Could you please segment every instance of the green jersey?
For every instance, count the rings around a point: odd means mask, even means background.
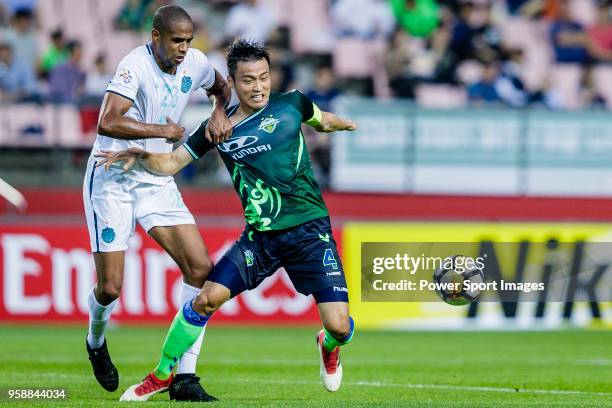
[[[271,94],[268,104],[234,126],[232,137],[216,147],[232,178],[235,189],[240,196],[247,224],[260,231],[279,230],[293,227],[315,219],[327,216],[328,212],[313,173],[308,151],[301,129],[301,123],[320,124],[321,112],[311,100],[300,92],[295,90],[284,94]],[[204,137],[205,122],[189,137],[187,142],[183,145],[196,160],[213,147]],[[228,118],[237,111],[237,105],[228,109]]]

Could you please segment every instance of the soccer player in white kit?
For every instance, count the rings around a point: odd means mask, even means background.
[[[177,263],[183,275],[181,304],[197,295],[213,265],[193,218],[184,204],[173,178],[152,173],[143,168],[122,172],[120,168],[108,172],[96,167],[96,154],[105,151],[117,151],[132,147],[138,147],[150,152],[172,152],[172,143],[183,138],[184,128],[177,125],[193,91],[203,87],[215,102],[206,136],[214,143],[224,142],[231,134],[232,126],[225,113],[224,105],[230,100],[230,91],[227,84],[201,51],[189,48],[193,35],[193,23],[187,12],[178,6],[169,5],[159,8],[154,15],[151,42],[135,49],[122,59],[112,80],[108,86],[99,117],[98,132],[86,170],[83,193],[86,216],[98,279],[89,296],[89,328],[86,345],[96,379],[105,390],[112,391],[118,389],[119,375],[109,356],[104,333],[108,320],[121,292],[124,270],[125,253],[129,237],[133,234],[137,221]],[[195,367],[203,336],[177,361],[176,376],[170,392],[170,399],[188,401],[207,401],[215,399],[205,392],[195,374]]]

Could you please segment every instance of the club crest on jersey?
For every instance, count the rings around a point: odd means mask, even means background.
[[[184,93],[186,93],[191,89],[192,85],[192,79],[188,76],[183,76],[181,84],[181,91]]]
[[[254,255],[252,251],[250,250],[246,250],[245,252],[244,250],[244,255],[247,268],[248,267],[253,266],[254,260]]]
[[[116,236],[114,229],[110,227],[107,227],[102,230],[101,235],[102,239],[105,243],[109,244],[114,241],[114,240]]]
[[[262,118],[260,125],[259,124],[258,130],[262,130],[268,133],[273,133],[276,128],[277,124],[280,122],[278,119],[271,117],[267,117],[269,118]]]
[[[133,78],[129,70],[125,68],[123,68],[119,70],[118,75],[121,79],[124,84],[129,84],[132,82]]]

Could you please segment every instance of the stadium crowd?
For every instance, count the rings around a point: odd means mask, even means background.
[[[195,38],[192,45],[204,51],[222,74],[226,74],[224,49],[233,38],[240,36],[264,41],[272,54],[273,92],[300,88],[324,110],[333,110],[333,102],[340,95],[355,95],[382,99],[397,98],[425,107],[442,108],[460,108],[468,106],[539,107],[547,109],[604,109],[612,104],[612,0],[181,0],[171,1],[189,10],[195,23]],[[79,107],[82,129],[94,129],[101,98],[120,58],[135,47],[148,41],[153,11],[169,0],[0,0],[0,103],[33,103],[69,104]],[[307,134],[312,155],[322,175],[329,174],[330,162],[328,135]],[[202,92],[192,103],[209,103]]]
[[[611,98],[597,82],[609,78],[607,65],[612,59],[612,2],[608,0],[319,0],[306,4],[290,0],[198,1],[177,1],[192,12],[197,25],[196,38],[193,45],[207,52],[218,68],[224,69],[223,49],[232,38],[242,36],[264,41],[272,49],[274,88],[278,92],[298,85],[326,109],[336,96],[345,93],[368,96],[406,98],[426,106],[439,103],[443,106],[460,106],[470,103],[520,107],[537,104],[553,109],[605,106]],[[4,102],[34,101],[60,103],[98,103],[117,60],[109,61],[105,52],[87,53],[90,61],[84,61],[85,53],[91,47],[90,38],[68,37],[60,25],[45,33],[42,4],[52,0],[0,0],[0,94]],[[153,11],[168,0],[127,0],[119,3],[112,19],[112,33],[133,31],[146,41]],[[601,65],[603,73],[596,78],[593,71]]]

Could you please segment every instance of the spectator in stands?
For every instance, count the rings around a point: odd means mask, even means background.
[[[562,109],[566,107],[565,102],[561,93],[559,90],[553,87],[549,77],[545,77],[543,81],[542,88],[534,92],[529,95],[529,105],[540,105],[548,109],[555,110]]]
[[[394,34],[385,52],[385,67],[390,86],[395,96],[401,98],[408,98],[413,99],[415,95],[414,90],[416,84],[416,80],[413,76],[410,70],[410,66],[411,58],[409,46],[410,38],[404,30],[400,27]]]
[[[340,95],[340,90],[336,87],[337,81],[331,66],[327,64],[321,64],[316,68],[314,79],[314,86],[310,89],[306,91],[307,96],[318,106],[325,111],[333,111],[332,105],[334,100]]]
[[[12,46],[8,43],[0,43],[0,99],[4,101],[11,102],[32,101],[37,99],[36,92],[36,80],[33,68],[28,64],[21,60],[13,53]]]
[[[519,7],[514,9],[514,14],[521,14],[530,18],[538,18],[542,17],[546,20],[553,21],[557,19],[559,14],[560,6],[559,0],[508,0],[508,3],[514,3]]]
[[[499,103],[502,101],[496,89],[496,83],[500,75],[499,63],[493,62],[484,66],[482,77],[479,81],[468,86],[468,98],[471,103],[479,105]]]
[[[17,59],[27,64],[31,65],[32,69],[37,66],[38,58],[38,50],[36,37],[36,33],[33,26],[33,11],[29,8],[18,8],[13,16],[11,20],[11,25],[0,33],[0,38],[4,42],[8,43],[12,46],[13,53]]]
[[[58,65],[51,71],[49,83],[50,100],[55,103],[77,103],[83,93],[86,78],[86,74],[81,67],[82,51],[82,46],[80,42],[76,41],[70,41],[67,47],[71,56],[65,63]]]
[[[139,31],[144,27],[150,27],[150,25],[145,25],[148,23],[147,14],[149,8],[154,1],[155,0],[127,0],[122,8],[120,9],[119,13],[115,19],[115,27],[120,30],[126,30]]]
[[[288,34],[281,30],[276,30],[270,34],[268,45],[268,49],[272,63],[271,68],[272,87],[279,92],[284,92],[295,87],[294,83],[295,73],[295,59],[289,47],[288,38]]]
[[[436,0],[389,0],[392,11],[397,21],[411,36],[428,38],[435,31],[439,24],[440,18],[440,11]]]
[[[496,26],[491,23],[491,6],[487,4],[477,4],[471,1],[459,3],[459,11],[457,17],[453,23],[446,43],[437,46],[443,49],[436,51],[442,54],[437,69],[436,75],[438,82],[456,83],[455,73],[458,66],[461,62],[468,60],[476,60],[482,63],[486,64],[499,59],[501,51],[501,34]]]
[[[523,107],[527,105],[530,99],[530,95],[525,86],[522,77],[522,73],[521,69],[523,61],[523,53],[521,49],[511,49],[506,51],[501,66],[500,74],[495,83],[497,93],[500,99],[506,104],[513,107]]]
[[[533,1],[531,0],[506,0],[506,4],[508,12],[512,15],[518,15],[523,14],[524,7]],[[542,1],[540,0],[535,0],[538,1]]]
[[[600,0],[597,9],[597,21],[593,26],[588,28],[587,33],[588,49],[593,58],[604,61],[608,61],[612,60],[612,19],[610,13],[612,12],[611,1],[609,0]]]
[[[62,29],[57,29],[52,32],[50,37],[51,43],[49,47],[42,57],[41,61],[40,70],[43,76],[46,78],[53,68],[58,65],[65,62],[69,57],[69,53],[67,49]]]
[[[337,37],[356,37],[364,39],[373,39],[379,37],[389,37],[392,33],[396,25],[394,17],[389,6],[385,0],[338,0],[332,7],[330,13],[331,21]]]
[[[111,81],[113,76],[112,72],[108,70],[105,54],[98,54],[95,59],[95,67],[93,71],[88,73],[85,82],[85,95],[90,99],[94,99],[98,102],[100,102],[106,90],[107,85]]]
[[[584,64],[588,62],[590,58],[586,46],[586,37],[584,29],[582,25],[572,19],[569,9],[568,0],[559,0],[559,14],[557,20],[553,22],[550,28],[550,36],[552,45],[554,50],[555,60],[558,63],[573,63]]]
[[[9,15],[13,15],[19,10],[26,10],[32,11],[36,10],[38,4],[38,0],[0,0],[0,7],[4,6],[6,10]]]
[[[271,9],[262,2],[255,0],[244,0],[230,8],[226,22],[226,36],[231,38],[240,37],[251,39],[262,43],[266,43],[271,33],[277,28],[278,24],[276,17]]]

